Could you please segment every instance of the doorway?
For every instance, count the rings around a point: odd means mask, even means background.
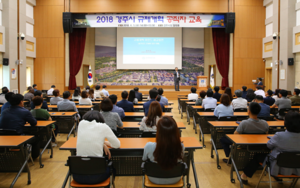
[[[268,68],[266,68],[265,71],[265,91],[268,91],[270,88],[272,91],[272,68],[270,67]]]
[[[32,85],[31,80],[31,74],[32,70],[31,72],[31,67],[27,66],[26,69],[26,85],[27,87]]]
[[[86,86],[88,86],[88,79],[87,81],[88,77],[89,65],[83,65],[83,83],[82,81],[84,89]]]

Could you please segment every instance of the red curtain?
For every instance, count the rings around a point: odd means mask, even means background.
[[[81,67],[84,53],[86,37],[86,28],[74,28],[72,33],[69,34],[69,67],[70,71],[69,84],[69,90],[73,90],[77,87],[76,80],[75,76],[77,75]]]
[[[228,81],[229,63],[229,57],[230,39],[230,35],[227,33],[225,33],[225,29],[219,28],[214,28],[212,29],[213,41],[214,49],[216,62],[218,69],[222,77],[222,82],[221,86],[223,90],[224,89],[227,87],[229,87]]]

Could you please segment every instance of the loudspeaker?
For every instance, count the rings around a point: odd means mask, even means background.
[[[8,66],[9,64],[9,59],[7,58],[3,58],[3,64],[4,66]]]
[[[234,33],[235,27],[235,13],[226,13],[225,16],[225,27],[226,25],[225,30],[225,32],[228,33]]]
[[[288,65],[290,66],[294,65],[294,58],[288,58]]]
[[[68,12],[63,12],[63,27],[64,33],[71,33],[73,32],[72,23],[72,13]]]

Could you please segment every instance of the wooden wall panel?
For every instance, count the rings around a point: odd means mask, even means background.
[[[228,0],[70,0],[70,12],[91,13],[221,13],[228,12]]]
[[[254,83],[253,85],[252,80],[258,77],[264,77],[265,73],[264,67],[264,63],[262,59],[262,40],[264,36],[265,32],[265,9],[263,5],[263,1],[259,0],[235,0],[236,26],[234,36],[234,48],[233,71],[233,90],[240,89],[244,85],[250,88],[254,88]]]

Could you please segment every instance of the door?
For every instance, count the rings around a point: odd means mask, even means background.
[[[83,65],[83,87],[86,88],[84,87],[88,86],[88,80],[87,82],[89,67],[89,65]]]
[[[265,71],[265,84],[266,88],[265,86],[265,91],[268,91],[270,88],[272,91],[272,68],[266,68]]]

